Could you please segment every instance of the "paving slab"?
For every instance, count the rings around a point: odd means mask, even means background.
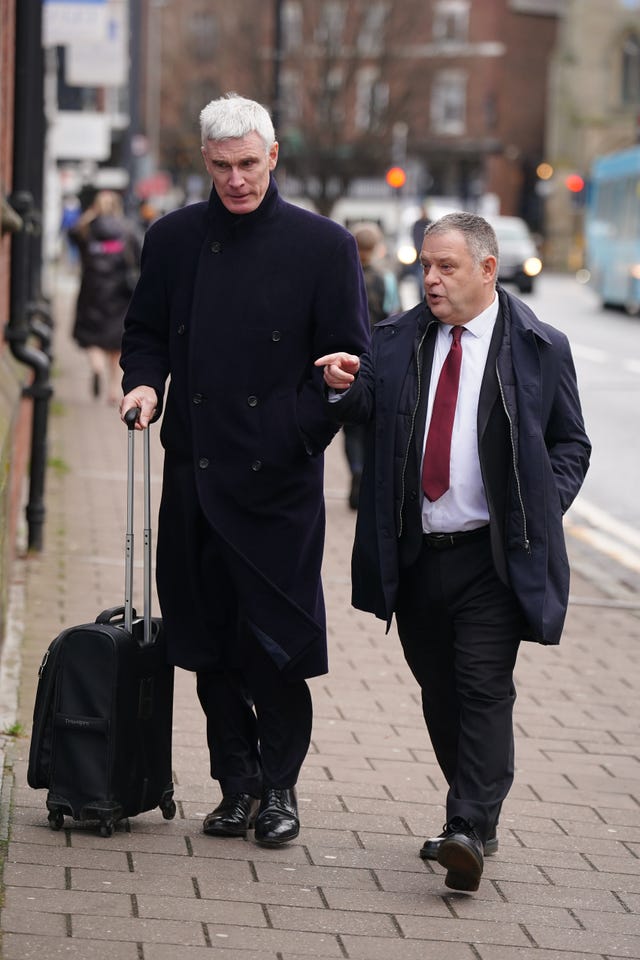
[[[213,954],[221,960],[322,960],[574,960],[640,957],[640,580],[634,573],[614,567],[569,534],[573,595],[562,644],[556,649],[523,645],[516,670],[516,782],[502,812],[499,853],[487,859],[479,891],[469,896],[446,889],[443,869],[417,856],[425,836],[441,831],[445,786],[427,739],[417,689],[402,657],[396,631],[349,606],[349,565],[355,518],[347,503],[348,479],[340,434],[328,450],[326,476],[327,532],[324,577],[329,622],[330,674],[311,681],[315,715],[312,745],[299,782],[302,829],[297,841],[280,850],[264,850],[248,840],[215,840],[201,834],[201,819],[217,803],[218,789],[209,779],[204,720],[197,703],[193,675],[177,671],[174,723],[174,774],[178,812],[173,822],[152,811],[120,824],[111,838],[100,837],[91,825],[67,823],[59,833],[49,830],[43,793],[25,784],[30,725],[40,660],[50,641],[64,626],[91,621],[100,609],[122,602],[127,438],[114,408],[92,398],[86,358],[68,338],[75,288],[73,278],[61,274],[56,280],[55,394],[51,412],[45,550],[18,563],[13,591],[20,643],[11,667],[16,673],[14,718],[26,729],[23,738],[1,734],[0,845],[4,860],[1,926],[3,960],[205,960]],[[152,443],[153,512],[159,499],[162,461],[155,430]],[[141,563],[136,563],[135,593],[142,595]]]

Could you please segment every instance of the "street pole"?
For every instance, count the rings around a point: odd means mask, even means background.
[[[52,391],[50,380],[51,356],[49,351],[51,319],[47,308],[41,301],[42,253],[42,216],[44,168],[45,122],[43,94],[44,76],[44,57],[42,43],[42,0],[21,0],[16,9],[13,176],[11,205],[21,216],[24,226],[12,236],[9,322],[5,329],[5,337],[14,356],[32,370],[31,382],[23,389],[23,395],[33,399],[32,416],[29,495],[26,510],[29,549],[42,551],[45,514],[44,494],[47,459],[47,442],[49,403]],[[49,323],[37,325],[36,318],[46,318]],[[40,342],[40,347],[33,346],[34,335]]]
[[[135,188],[138,172],[138,159],[137,146],[139,142],[140,128],[140,95],[141,47],[141,0],[128,0],[129,50],[129,68],[128,91],[129,122],[125,140],[125,164],[128,174],[128,182],[125,199],[126,212],[131,216],[135,216],[137,212],[137,206]]]

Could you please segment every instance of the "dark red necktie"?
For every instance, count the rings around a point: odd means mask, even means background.
[[[462,358],[461,337],[465,327],[453,326],[451,333],[452,339],[451,347],[442,367],[436,390],[422,467],[422,484],[425,495],[432,502],[438,499],[449,489],[450,479],[450,461],[451,439],[458,393]]]

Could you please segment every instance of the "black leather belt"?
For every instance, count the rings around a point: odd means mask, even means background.
[[[449,533],[427,533],[423,534],[423,542],[425,546],[439,550],[448,549],[455,546],[485,537],[489,531],[489,524],[485,526],[468,531]]]

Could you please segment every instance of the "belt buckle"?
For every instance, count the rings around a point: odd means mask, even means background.
[[[450,533],[432,533],[428,535],[433,546],[437,549],[442,549],[454,545],[455,541],[454,535]]]

